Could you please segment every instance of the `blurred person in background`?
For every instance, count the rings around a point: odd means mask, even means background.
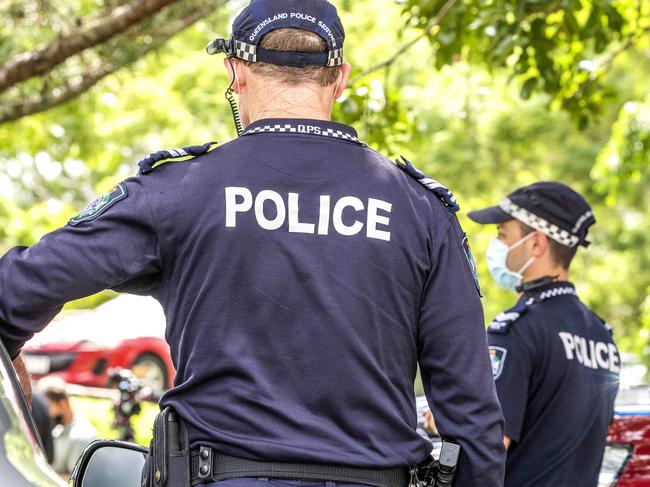
[[[67,384],[62,379],[54,377],[45,377],[37,385],[37,390],[47,398],[49,409],[49,413],[53,426],[52,434],[54,446],[54,458],[51,464],[55,471],[64,479],[68,478],[76,462],[87,445],[98,438],[97,430],[84,415],[73,410],[66,388]]]

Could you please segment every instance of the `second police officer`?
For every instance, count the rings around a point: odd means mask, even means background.
[[[579,246],[588,246],[587,233],[595,221],[591,208],[583,197],[564,184],[553,182],[540,182],[514,191],[498,205],[469,213],[471,219],[482,224],[497,224],[498,233],[486,251],[488,267],[497,284],[519,294],[517,305],[496,317],[489,327],[488,337],[494,377],[505,420],[505,443],[508,448],[505,485],[509,487],[594,487],[598,485],[598,476],[604,451],[608,427],[613,418],[614,401],[618,390],[619,356],[609,326],[580,301],[573,284],[568,280],[570,264]]]
[[[233,485],[259,485],[278,475],[390,487],[403,487],[410,479],[409,468],[425,460],[432,446],[417,433],[413,384],[419,363],[428,400],[435,413],[439,434],[461,445],[457,487],[500,486],[503,481],[503,420],[492,379],[479,292],[465,238],[455,215],[458,207],[451,193],[404,161],[400,168],[366,146],[351,127],[331,121],[332,104],[344,90],[351,66],[343,63],[344,32],[335,7],[324,0],[253,0],[234,21],[231,39],[210,43],[209,53],[227,52],[225,63],[241,108],[242,136],[216,149],[210,144],[155,153],[141,162],[139,176],[124,181],[33,247],[11,249],[0,261],[0,336],[17,365],[22,344],[47,324],[66,302],[109,288],[153,296],[163,305],[167,320],[166,335],[177,372],[173,388],[161,400],[162,407],[172,406],[186,422],[193,452],[192,479],[203,484],[234,475]],[[165,481],[165,469],[155,472],[156,486]]]

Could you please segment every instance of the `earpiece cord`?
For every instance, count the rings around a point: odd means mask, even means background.
[[[233,74],[231,82],[225,93],[225,97],[229,104],[231,109],[236,130],[238,136],[241,136],[243,132],[243,126],[242,124],[238,106],[234,96],[234,92],[233,88],[234,82],[236,78],[234,67],[232,61],[230,61],[230,66]]]

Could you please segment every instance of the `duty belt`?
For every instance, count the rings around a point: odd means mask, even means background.
[[[375,469],[323,464],[271,462],[254,461],[230,456],[219,453],[208,447],[201,446],[198,450],[191,450],[191,486],[235,478],[250,477],[326,481],[352,483],[369,485],[375,487],[405,487],[409,484],[410,474],[408,468]]]

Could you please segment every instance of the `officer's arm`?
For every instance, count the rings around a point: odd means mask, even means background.
[[[513,442],[519,442],[525,417],[532,362],[532,352],[518,335],[516,327],[522,328],[523,322],[512,323],[511,329],[504,333],[492,331],[488,333],[489,348],[493,358],[493,365],[494,377],[498,395],[505,419],[505,435],[504,442],[507,448]],[[525,316],[519,320],[525,320]]]
[[[505,445],[506,449],[508,449],[511,443],[511,438],[506,435],[503,440]]]
[[[23,361],[22,356],[19,355],[12,360],[14,369],[18,378],[28,404],[32,404],[32,396],[31,377]]]
[[[457,442],[462,448],[456,486],[488,485],[496,487],[503,485],[505,450],[503,443],[503,419],[496,395],[488,353],[483,311],[465,250],[462,245],[463,235],[456,218],[452,216],[449,229],[435,240],[432,250],[433,268],[429,276],[421,303],[418,340],[419,360],[425,392],[435,417],[438,430],[443,438]]]
[[[25,342],[49,323],[66,302],[84,297],[108,288],[122,287],[128,282],[130,290],[146,292],[151,290],[152,276],[159,274],[159,263],[157,239],[149,206],[140,179],[134,178],[121,184],[127,195],[111,200],[98,200],[97,204],[85,213],[86,219],[73,226],[69,224],[47,235],[32,247],[19,247],[12,249],[0,259],[0,337],[12,359],[16,358]],[[93,215],[92,208],[100,210]],[[136,289],[141,282],[141,289]]]

